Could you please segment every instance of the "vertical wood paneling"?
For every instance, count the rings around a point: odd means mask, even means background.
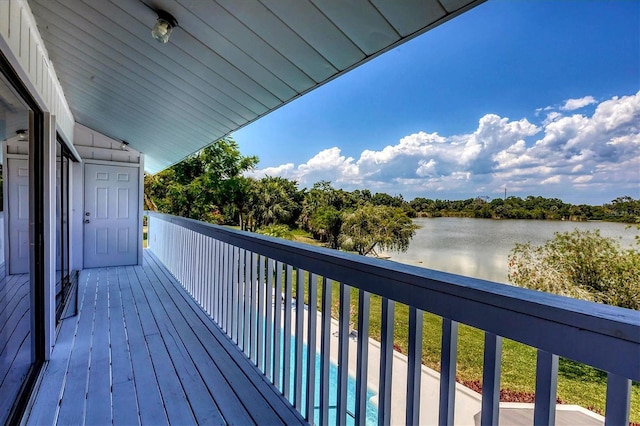
[[[10,7],[11,1],[0,1],[0,36],[6,40],[9,38],[9,27],[10,11]]]
[[[390,424],[392,372],[393,359],[394,321],[395,302],[387,298],[382,298],[381,311],[381,329],[380,362],[379,383],[378,424],[382,426]]]
[[[266,326],[265,333],[265,374],[271,381],[273,376],[273,329],[274,307],[273,285],[274,263],[273,259],[266,258],[267,266],[267,272],[265,286],[266,284],[266,289],[265,293],[266,297],[266,303],[265,322]]]
[[[28,4],[25,0],[0,0],[0,35],[4,40],[12,53],[5,53],[13,67],[18,69],[18,73],[24,75],[27,79],[26,83],[44,111],[56,116],[56,123],[60,130],[67,140],[73,142],[73,132],[74,120],[52,66],[49,60],[45,55],[46,50],[38,31],[36,23]],[[55,87],[56,91],[50,91],[49,87]]]
[[[10,0],[9,11],[9,28],[8,35],[9,33],[8,43],[7,43],[14,54],[18,59],[20,56],[20,31],[21,23],[20,19],[21,11],[21,3],[17,0]]]
[[[356,402],[355,419],[356,424],[365,426],[366,420],[367,388],[368,366],[368,342],[369,330],[370,308],[370,293],[360,289],[358,303],[358,329],[357,352]]]
[[[33,76],[29,64],[29,57],[30,35],[28,22],[25,18],[25,10],[22,4],[18,13],[19,27],[19,53],[18,60],[23,69],[33,86],[37,91],[37,82],[34,75]]]
[[[321,377],[320,382],[320,408],[319,417],[320,425],[324,425],[328,424],[329,397],[330,387],[329,379],[330,363],[331,319],[332,285],[332,281],[323,278],[322,283],[322,299],[321,338],[320,373]]]
[[[233,251],[233,282],[232,305],[232,339],[237,345],[238,339],[238,315],[240,302],[239,295],[239,285],[240,253],[240,249],[234,246]]]
[[[337,423],[341,425],[346,424],[347,408],[347,391],[348,369],[349,345],[349,341],[350,305],[350,287],[344,283],[340,283],[339,314],[339,332],[338,355],[338,366],[337,413]]]
[[[244,338],[245,320],[244,314],[245,310],[245,250],[240,248],[239,257],[239,262],[238,271],[239,275],[238,294],[238,307],[237,342],[240,349],[245,350],[245,344]]]
[[[250,339],[251,315],[251,305],[252,301],[251,286],[251,253],[249,250],[245,250],[245,263],[244,286],[244,335],[243,339],[245,343],[243,348],[246,355],[249,356],[252,344]]]
[[[306,419],[311,424],[315,424],[314,415],[314,410],[316,390],[315,388],[316,380],[316,343],[317,321],[317,301],[318,287],[317,289],[318,276],[310,273],[308,287],[308,311],[307,344],[307,368]]]
[[[219,247],[220,242],[217,240],[213,240],[213,257],[212,261],[213,265],[212,271],[213,289],[213,318],[216,323],[219,323],[219,271],[220,258]]]
[[[284,344],[283,355],[284,359],[283,372],[283,393],[285,397],[291,401],[292,399],[290,381],[291,383],[291,360],[292,356],[291,347],[292,325],[292,265],[286,265],[285,286],[285,297],[284,320]]]
[[[282,340],[282,320],[283,298],[283,264],[280,262],[276,262],[275,273],[274,322],[274,351],[273,362],[274,366],[273,373],[273,382],[276,387],[277,388],[282,391],[281,376],[282,378],[282,354],[281,350]]]
[[[251,273],[250,277],[251,289],[251,311],[250,330],[251,354],[250,358],[257,366],[258,350],[258,339],[259,305],[258,299],[259,295],[257,270],[258,264],[258,253],[252,253],[251,260],[251,267],[250,269]]]
[[[265,301],[266,297],[265,286],[265,257],[260,255],[257,259],[258,261],[258,272],[257,285],[258,303],[257,328],[258,332],[257,337],[257,365],[260,370],[264,372],[265,348],[264,339],[265,341]]]
[[[302,412],[302,391],[304,384],[302,379],[303,373],[303,357],[304,335],[304,325],[305,309],[304,305],[305,271],[298,268],[296,270],[296,281],[295,328],[295,359],[294,382],[294,406],[298,411]]]
[[[206,285],[207,291],[206,300],[207,312],[212,318],[213,294],[212,276],[213,260],[213,254],[212,249],[213,239],[208,237],[205,242],[205,246],[206,254],[205,258],[206,262],[205,276],[204,279]]]
[[[222,243],[222,263],[221,286],[222,290],[221,305],[222,316],[221,314],[222,329],[228,334],[228,311],[230,307],[228,302],[229,294],[229,245],[225,243]]]
[[[221,279],[222,297],[221,301],[222,311],[221,319],[222,327],[223,331],[228,335],[228,314],[230,307],[228,303],[229,295],[229,244],[225,243],[222,243],[222,268]]]

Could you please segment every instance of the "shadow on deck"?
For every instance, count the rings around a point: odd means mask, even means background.
[[[304,424],[302,418],[192,299],[153,255],[145,250],[144,265],[83,270],[80,276],[78,287],[79,316],[64,320],[61,325],[52,357],[47,366],[28,419],[28,424],[167,424],[225,424]]]

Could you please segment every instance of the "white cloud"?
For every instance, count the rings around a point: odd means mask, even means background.
[[[493,114],[482,116],[474,133],[445,136],[435,133],[420,132],[403,137],[396,143],[377,150],[364,150],[357,159],[343,155],[340,148],[335,147],[323,150],[305,163],[295,166],[289,163],[252,172],[250,176],[278,175],[297,180],[303,186],[309,186],[320,180],[330,180],[337,186],[347,189],[364,188],[396,194],[402,193],[408,199],[418,196],[439,196],[431,192],[443,192],[465,196],[486,191],[490,193],[501,191],[506,185],[511,193],[522,191],[527,194],[540,194],[541,189],[571,194],[575,190],[602,192],[608,191],[616,196],[629,193],[637,197],[640,184],[640,91],[634,95],[612,98],[598,104],[591,116],[575,113],[565,116],[559,113],[550,113],[538,126],[525,119],[513,120]],[[593,103],[593,97],[567,100],[563,109],[569,110]]]
[[[540,183],[541,185],[558,184],[560,183],[562,179],[561,176],[557,175],[556,176],[552,176],[541,181]]]
[[[581,175],[583,176],[579,176],[573,179],[573,182],[577,184],[583,184],[588,182],[592,180],[593,178],[593,176],[587,175]]]
[[[353,158],[342,156],[340,148],[334,147],[320,152],[306,163],[299,166],[298,171],[303,178],[311,174],[337,170],[345,178],[354,178],[358,176],[358,168],[353,162]]]
[[[274,167],[268,167],[264,169],[254,170],[246,172],[245,175],[251,177],[257,178],[261,178],[267,176],[278,176],[282,177],[291,178],[294,170],[294,163],[287,163],[282,165]]]
[[[335,146],[321,151],[305,163],[301,164],[296,168],[291,162],[280,166],[256,170],[246,173],[246,175],[257,178],[261,178],[265,176],[280,176],[295,180],[302,185],[307,184],[312,184],[321,180],[327,180],[339,183],[354,183],[359,181],[358,167],[353,162],[353,158],[341,155],[341,150]]]
[[[436,176],[437,172],[436,168],[437,162],[432,158],[427,161],[423,160],[418,161],[419,166],[416,171],[416,175],[423,177]]]
[[[582,108],[589,105],[596,103],[596,101],[593,96],[585,96],[585,97],[574,99],[570,99],[566,100],[564,105],[559,108],[562,110],[567,111],[571,111]]]
[[[562,117],[562,114],[556,111],[551,111],[553,112],[549,112],[546,117],[542,124],[546,126],[547,125],[557,120]]]

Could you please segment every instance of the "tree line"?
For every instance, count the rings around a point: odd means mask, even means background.
[[[349,192],[334,188],[326,181],[318,182],[310,189],[299,189],[296,181],[280,177],[267,177],[258,179],[242,176],[244,172],[254,167],[258,161],[256,157],[242,156],[235,141],[227,138],[218,141],[179,163],[155,175],[145,175],[145,208],[151,210],[219,224],[236,225],[243,230],[262,233],[279,237],[291,237],[291,229],[302,229],[330,247],[353,251],[363,255],[376,255],[378,250],[406,250],[417,228],[411,220],[410,208],[407,203],[387,202],[396,199],[385,194],[372,194],[367,190]]]
[[[349,191],[333,188],[328,181],[317,182],[310,188],[299,188],[296,181],[280,177],[267,177],[260,179],[247,178],[242,174],[258,164],[258,157],[242,155],[235,141],[226,137],[158,174],[145,176],[145,198],[146,208],[214,223],[239,225],[243,230],[256,231],[262,228],[277,225],[303,228],[333,246],[337,246],[336,233],[343,212],[352,212],[363,206],[384,206],[401,210],[409,217],[432,217],[449,216],[504,219],[599,220],[637,223],[640,219],[640,200],[627,196],[619,197],[606,204],[598,206],[566,203],[559,199],[536,196],[496,198],[478,197],[461,200],[444,200],[419,197],[407,202],[400,194],[394,196],[384,193],[372,193],[368,189]]]
[[[506,198],[496,198],[490,201],[485,197],[470,198],[465,200],[433,200],[425,198],[417,198],[409,203],[412,209],[416,211],[418,215],[429,217],[452,216],[480,218],[509,219],[566,220],[578,221],[597,220],[631,223],[638,223],[640,219],[640,199],[636,200],[628,196],[619,197],[606,204],[597,206],[584,204],[576,205],[564,202],[557,198],[547,198],[539,196],[528,196],[524,199],[516,196],[510,196]]]
[[[291,237],[291,230],[301,229],[328,246],[357,252],[364,255],[376,254],[378,250],[406,250],[416,229],[410,218],[449,216],[504,219],[607,220],[633,223],[640,222],[640,201],[627,196],[618,198],[603,206],[573,205],[556,198],[546,198],[537,196],[497,198],[479,197],[462,200],[444,200],[419,197],[407,202],[400,194],[394,196],[384,193],[373,193],[366,189],[350,191],[335,188],[327,181],[316,182],[311,188],[299,188],[296,181],[280,177],[250,178],[242,174],[258,165],[258,157],[242,155],[235,141],[227,138],[220,140],[158,174],[145,176],[145,205],[147,209],[219,224],[235,225],[246,231],[260,232],[279,237]]]

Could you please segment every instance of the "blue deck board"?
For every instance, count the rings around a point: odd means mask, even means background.
[[[262,378],[257,370],[195,303],[158,261],[145,251],[145,266],[104,268],[82,271],[79,281],[79,316],[63,320],[52,357],[46,368],[27,421],[28,424],[231,424],[304,424],[303,420],[283,398]]]
[[[174,333],[168,333],[169,337],[189,348],[187,354],[176,364],[183,365],[181,372],[188,375],[189,380],[200,381],[205,385],[206,394],[195,394],[192,398],[194,406],[202,407],[202,398],[209,399],[211,408],[218,407],[217,413],[212,413],[216,417],[204,416],[204,420],[218,423],[215,418],[234,418],[238,424],[252,424],[253,420],[240,400],[235,394],[234,390],[225,379],[216,363],[204,348],[192,329],[184,320],[180,311],[170,300],[168,294],[164,293],[164,299],[167,303],[157,303],[153,305],[158,309],[163,308],[174,324],[177,329]],[[210,389],[215,389],[215,395],[212,395]],[[155,291],[161,291],[158,285]],[[167,323],[167,332],[170,329]],[[176,358],[180,357],[179,353]]]
[[[30,421],[34,424],[44,424],[51,423],[52,413],[56,413],[60,402],[61,394],[68,369],[70,356],[73,345],[73,339],[76,329],[78,317],[72,317],[62,321],[59,329],[57,342],[53,350],[52,356],[43,375],[43,380],[34,403],[34,408],[31,414]]]
[[[120,286],[120,280],[126,281],[126,274],[124,270],[110,269],[109,282],[109,330],[111,342],[111,368],[112,390],[112,405],[118,409],[112,410],[113,425],[137,423],[133,420],[139,419],[137,398],[132,397],[136,392],[129,348],[124,320]]]
[[[97,269],[85,275],[86,279],[82,294],[76,328],[73,338],[72,349],[64,383],[64,392],[61,399],[57,419],[60,424],[81,424],[85,422],[86,399],[86,387],[89,368],[93,316],[95,307],[96,287],[96,281],[94,277],[97,273]]]
[[[106,424],[111,422],[112,416],[110,404],[104,404],[103,400],[110,400],[111,386],[110,376],[103,373],[110,370],[110,352],[108,310],[108,289],[109,283],[107,270],[101,269],[98,273],[98,279],[96,287],[96,298],[92,334],[90,367],[88,383],[86,409],[86,424]]]
[[[244,383],[234,390],[240,390],[238,397],[248,408],[255,404],[265,404],[272,411],[266,410],[263,415],[259,409],[248,409],[257,423],[274,423],[295,424],[301,422],[301,417],[291,406],[263,376],[244,354],[224,333],[182,288],[161,263],[153,254],[149,253],[145,258],[145,267],[150,268],[153,272],[157,281],[162,284],[170,299],[174,303],[196,335],[203,347],[216,362],[219,369],[224,373],[227,380],[233,383]],[[271,417],[271,413],[277,415],[280,419]],[[226,354],[226,356],[216,356],[216,354]]]
[[[124,319],[126,324],[129,347],[136,390],[136,394],[139,411],[140,419],[143,424],[160,424],[167,423],[166,413],[157,382],[156,375],[148,349],[143,330],[131,289],[131,278],[128,271],[125,277],[119,281],[123,305]]]

